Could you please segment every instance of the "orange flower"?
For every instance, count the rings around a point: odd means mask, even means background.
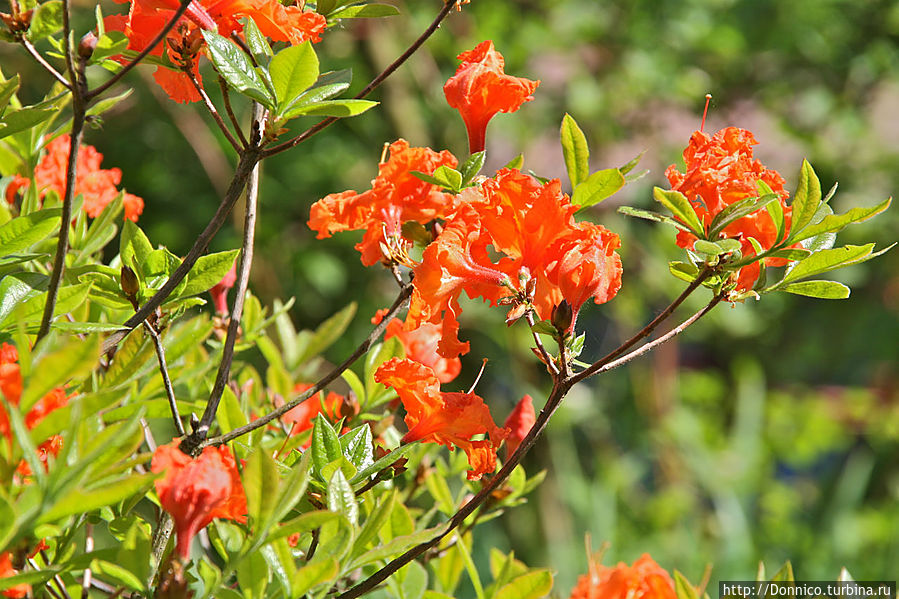
[[[631,567],[623,562],[614,567],[606,567],[600,564],[591,564],[589,574],[580,577],[576,586],[573,590],[570,599],[676,599],[673,581],[667,572],[663,569],[647,554],[643,554]]]
[[[518,448],[522,441],[534,425],[536,421],[536,415],[531,396],[526,394],[521,399],[507,418],[503,426],[510,431],[509,435],[506,439],[506,452],[507,457],[512,455]]]
[[[437,324],[431,323],[423,323],[413,330],[406,330],[403,321],[394,317],[387,325],[384,336],[385,340],[395,336],[403,346],[405,357],[432,369],[437,377],[440,383],[448,383],[455,379],[461,371],[461,362],[458,357],[448,359],[441,356],[437,353],[437,345],[442,336],[443,322]],[[386,310],[380,310],[372,319],[372,324],[378,324],[382,319]]]
[[[236,281],[236,263],[234,263],[221,281],[208,290],[211,296],[217,313],[224,315],[228,313],[227,297],[229,289],[233,287]]]
[[[322,413],[331,420],[335,421],[339,419],[345,398],[337,393],[329,392],[323,403],[321,390],[290,410],[281,417],[282,422],[292,425],[289,435],[294,436],[313,428],[315,417]],[[314,386],[307,383],[296,384],[293,390],[296,393],[301,393]],[[311,444],[311,437],[302,446],[308,448]]]
[[[117,187],[121,180],[121,170],[117,168],[107,169],[99,168],[104,156],[92,146],[82,144],[78,153],[76,178],[74,192],[76,197],[81,194],[83,201],[83,210],[90,218],[95,218],[101,214],[106,206],[120,193]],[[62,135],[47,143],[46,153],[34,170],[34,177],[41,199],[51,189],[61,197],[65,192],[67,164],[69,155],[70,135]],[[126,219],[136,222],[144,207],[144,202],[140,197],[126,193],[123,199]],[[17,189],[30,186],[30,179],[17,175],[13,182]]]
[[[167,58],[180,70],[172,70],[159,65],[153,77],[173,100],[181,103],[199,101],[201,97],[184,71],[179,69],[189,68],[202,86],[202,81],[196,66],[204,43],[200,29],[215,31],[226,37],[244,30],[239,18],[252,17],[261,32],[275,41],[284,41],[295,45],[307,41],[318,42],[327,24],[325,17],[313,11],[305,11],[298,6],[285,6],[277,0],[194,0],[183,17],[167,36],[166,42]],[[146,48],[158,32],[176,11],[180,3],[176,0],[132,0],[128,15],[107,16],[104,23],[107,30],[123,31],[129,39],[129,50],[140,51]],[[164,47],[160,44],[150,52],[156,56],[162,56]]]
[[[790,194],[784,189],[785,181],[777,171],[764,167],[760,161],[753,159],[752,146],[758,143],[750,131],[730,126],[712,136],[700,131],[694,132],[683,154],[687,172],[681,174],[673,164],[665,172],[673,190],[680,191],[690,200],[703,224],[707,229],[713,218],[726,207],[738,201],[759,195],[758,182],[763,180],[778,197],[784,212],[785,232],[789,233],[791,222],[791,207],[784,202]],[[740,240],[743,257],[755,255],[755,251],[748,239],[753,236],[765,250],[777,243],[777,227],[765,208],[758,211],[737,220],[724,229],[722,236]],[[759,263],[753,263],[741,269],[736,289],[745,291],[751,289],[759,274]],[[676,238],[680,247],[691,249],[697,237],[681,231]],[[767,259],[765,263],[774,266],[786,264],[783,260]]]
[[[11,559],[11,554],[9,551],[0,553],[0,579],[11,577],[19,573],[13,567]],[[26,598],[31,590],[31,585],[22,583],[6,589],[0,592],[3,597],[12,598]]]
[[[456,214],[439,235],[424,251],[422,262],[414,270],[414,288],[405,325],[406,330],[415,329],[424,322],[442,323],[442,334],[437,351],[442,357],[451,358],[468,351],[469,344],[458,339],[459,324],[456,318],[461,311],[458,299],[463,291],[471,298],[482,297],[494,302],[501,297],[510,293],[510,283],[508,275],[501,271],[489,260],[487,249],[490,239],[483,232],[478,214],[470,203],[463,202]]]
[[[387,242],[386,237],[392,237],[406,244],[411,244],[411,240],[402,238],[401,226],[411,220],[425,225],[435,219],[445,218],[455,210],[455,201],[452,195],[440,191],[438,187],[419,179],[410,173],[415,170],[430,175],[440,166],[456,167],[458,162],[449,151],[436,152],[426,147],[410,147],[407,141],[400,139],[389,145],[389,160],[380,164],[378,176],[372,181],[372,188],[360,194],[351,190],[329,195],[314,204],[310,211],[309,227],[318,232],[317,239],[329,238],[335,232],[354,230],[366,230],[363,240],[354,247],[361,253],[362,263],[367,266],[375,264],[382,259],[381,243]]]
[[[152,473],[164,472],[164,476],[154,482],[162,507],[173,516],[177,538],[177,551],[182,560],[189,559],[190,544],[194,535],[216,518],[230,519],[245,524],[247,510],[246,497],[232,453],[226,446],[206,447],[196,460],[181,452],[177,439],[166,445],[159,446],[154,453],[151,465]]]
[[[466,126],[471,154],[485,149],[485,134],[488,123],[498,111],[509,113],[517,111],[522,104],[533,99],[533,94],[540,82],[504,74],[504,60],[501,54],[494,49],[493,42],[488,40],[481,43],[472,50],[460,54],[456,57],[462,61],[456,72],[445,84],[443,89],[449,106],[459,110]]]
[[[440,384],[432,369],[410,360],[394,358],[381,365],[375,374],[375,381],[395,389],[407,413],[405,421],[410,430],[402,439],[403,444],[418,440],[445,445],[450,448],[459,447],[466,453],[471,468],[466,475],[471,480],[478,480],[484,474],[493,472],[496,467],[496,449],[509,432],[496,426],[482,398],[473,393],[449,393],[440,391]],[[485,434],[487,438],[473,441],[472,436]]]
[[[621,287],[622,266],[620,257],[615,251],[620,245],[620,237],[601,226],[587,222],[580,222],[567,234],[556,241],[547,253],[555,257],[547,265],[547,275],[549,280],[560,289],[562,297],[571,304],[573,313],[572,324],[573,329],[580,308],[591,296],[596,304],[602,304],[613,298]]]

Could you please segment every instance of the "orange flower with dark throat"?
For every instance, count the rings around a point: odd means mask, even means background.
[[[668,572],[662,568],[647,554],[643,554],[632,566],[622,562],[614,567],[607,567],[597,563],[591,563],[589,574],[580,577],[569,599],[676,599],[674,584]]]
[[[407,413],[405,421],[410,430],[402,439],[403,443],[420,440],[444,445],[450,448],[458,447],[465,451],[471,468],[467,474],[468,480],[478,480],[483,474],[492,473],[496,467],[496,450],[509,432],[496,426],[488,408],[482,398],[473,393],[449,393],[440,391],[440,384],[432,369],[410,360],[394,358],[381,365],[375,374],[375,381],[395,389]],[[474,435],[487,435],[483,440],[473,440]]]
[[[174,519],[177,538],[176,550],[183,561],[189,559],[191,541],[194,535],[210,523],[213,518],[229,519],[241,523],[246,523],[247,506],[246,497],[232,453],[226,446],[206,447],[198,458],[194,459],[180,451],[178,439],[168,444],[158,447],[154,453],[151,465],[152,472],[165,474],[154,482],[162,506]]]
[[[541,82],[504,74],[504,57],[494,49],[493,42],[488,40],[481,43],[472,50],[459,54],[457,58],[462,61],[456,72],[445,84],[443,89],[449,106],[459,110],[466,126],[471,154],[485,149],[485,136],[487,125],[494,115],[500,112],[510,113],[517,111],[522,104],[533,99],[532,94]]]
[[[432,220],[445,218],[455,211],[455,201],[452,195],[441,191],[437,186],[423,181],[413,175],[412,170],[431,175],[440,166],[457,167],[458,161],[449,151],[436,152],[426,147],[412,147],[402,138],[389,145],[389,160],[380,164],[378,176],[372,181],[372,188],[360,194],[351,190],[329,195],[315,203],[310,210],[309,227],[318,232],[317,239],[330,237],[335,232],[354,230],[366,230],[363,240],[354,247],[361,253],[362,264],[369,266],[378,263],[383,257],[380,244],[387,242],[389,237],[400,243],[411,244],[411,240],[402,238],[401,225],[409,220],[428,225]]]
[[[750,131],[729,126],[711,136],[701,131],[694,132],[683,155],[686,166],[685,173],[679,172],[674,165],[669,166],[665,173],[673,190],[680,191],[691,202],[706,230],[715,216],[728,206],[743,199],[760,196],[758,181],[764,182],[779,198],[784,215],[785,235],[789,234],[792,214],[791,207],[785,204],[789,194],[784,188],[784,179],[777,171],[765,168],[760,161],[753,158],[752,146],[758,143]],[[749,237],[755,238],[763,249],[769,249],[777,243],[777,227],[767,210],[763,207],[757,211],[734,221],[724,229],[721,236],[741,241],[741,253],[744,257],[756,255]],[[741,269],[736,289],[744,291],[751,289],[759,275],[760,265],[756,262]],[[681,231],[676,238],[680,247],[691,249],[697,237]],[[768,258],[765,263],[774,266],[784,265],[786,261]]]

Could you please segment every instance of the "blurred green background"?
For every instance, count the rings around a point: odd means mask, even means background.
[[[386,271],[362,268],[353,246],[361,233],[317,241],[305,225],[311,203],[330,192],[368,187],[384,143],[403,136],[414,145],[450,149],[463,159],[467,143],[460,118],[443,100],[441,85],[456,68],[455,55],[489,38],[506,57],[507,72],[543,81],[534,99],[514,115],[498,115],[488,130],[489,172],[523,151],[526,169],[565,180],[557,129],[565,111],[574,115],[590,140],[592,169],[621,165],[643,150],[648,175],[591,211],[590,217],[622,235],[625,286],[613,303],[583,310],[580,322],[588,332],[585,359],[599,356],[638,329],[680,292],[683,284],[667,274],[666,261],[681,258],[669,229],[619,217],[617,205],[651,206],[651,185],[665,185],[664,168],[675,162],[699,121],[706,92],[714,94],[706,131],[733,124],[753,130],[760,143],[755,155],[794,185],[803,156],[813,163],[826,189],[839,180],[836,211],[877,203],[899,188],[899,3],[883,0],[604,0],[475,0],[451,16],[421,51],[374,95],[383,105],[364,116],[341,122],[296,149],[265,162],[253,289],[264,301],[297,296],[291,315],[299,326],[313,326],[353,299],[361,304],[358,318],[331,357],[344,356],[366,333],[369,315],[390,303],[395,285]],[[845,565],[856,579],[896,578],[899,549],[899,251],[835,275],[854,289],[850,300],[829,302],[785,295],[722,308],[654,354],[574,390],[525,464],[529,472],[547,469],[547,480],[525,505],[481,527],[475,555],[485,564],[490,546],[511,549],[529,565],[555,568],[557,593],[564,597],[587,566],[583,535],[611,543],[604,562],[631,561],[644,552],[697,581],[707,563],[714,563],[712,580],[751,578],[760,559],[772,570],[790,558],[800,579],[833,579]],[[212,212],[234,161],[198,106],[179,106],[162,97],[146,70],[127,79],[137,92],[106,118],[106,130],[88,131],[86,140],[106,155],[104,167],[121,167],[125,187],[147,200],[141,223],[152,239],[183,255]],[[530,353],[525,327],[505,328],[502,313],[466,304],[462,335],[474,348],[452,390],[468,388],[485,356],[490,361],[478,388],[500,423],[525,391],[541,406],[549,381]],[[403,50],[434,17],[440,2],[399,2],[402,16],[383,21],[358,21],[330,30],[318,47],[323,69],[354,68],[354,92]],[[875,239],[880,247],[896,240],[899,211],[895,208],[873,221],[848,228],[839,237],[843,244]],[[2,49],[4,71],[23,70],[36,91],[47,83],[19,52]],[[216,238],[213,250],[240,246],[237,223]],[[708,300],[699,296],[680,316]]]

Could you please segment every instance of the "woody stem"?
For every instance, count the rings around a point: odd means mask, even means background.
[[[234,149],[239,152],[241,148],[241,146],[231,133],[212,101],[208,95],[199,83],[196,76],[191,68],[185,68],[181,70],[187,75],[193,86],[200,96],[205,106],[213,118],[222,133]]]
[[[559,372],[552,358],[548,353],[543,344],[538,333],[532,330],[535,323],[534,314],[532,310],[528,310],[525,317],[528,324],[531,328],[532,335],[538,350],[544,362],[552,375],[555,377]]]
[[[168,371],[164,349],[159,334],[149,322],[144,322],[143,325],[150,335],[153,341],[159,366],[160,373],[162,377],[166,394],[174,423],[179,436],[184,436],[185,432],[178,410],[176,400]]]

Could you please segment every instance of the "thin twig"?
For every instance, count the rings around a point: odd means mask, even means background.
[[[209,439],[202,446],[224,444],[251,432],[278,418],[321,390],[327,385],[338,377],[361,356],[365,354],[372,345],[383,333],[388,323],[397,312],[405,305],[412,293],[414,287],[410,284],[406,284],[401,290],[397,298],[379,324],[375,326],[369,335],[344,362],[333,369],[311,387],[289,402],[277,409],[261,417],[246,425],[237,428],[220,436]]]
[[[224,78],[220,75],[218,75],[218,82],[222,93],[225,109],[243,147],[247,147],[248,143],[247,139],[244,134],[240,124],[234,113],[230,98],[230,91]]]
[[[173,530],[174,524],[173,518],[167,511],[163,511],[159,526],[155,532],[152,542],[152,550],[151,569],[148,577],[152,582],[151,586],[155,586],[164,554]]]
[[[110,595],[109,599],[115,599],[118,597],[123,595],[126,590],[125,586],[117,588],[100,580],[93,579],[92,586],[97,589]]]
[[[233,207],[240,197],[251,172],[260,158],[259,148],[251,146],[240,152],[240,157],[234,176],[222,201],[213,217],[196,240],[181,263],[159,290],[130,318],[123,324],[121,329],[105,339],[103,345],[103,354],[111,351],[133,329],[139,325],[162,304],[186,276],[199,258],[205,251],[209,243],[224,223]]]
[[[49,583],[45,583],[45,590],[55,599],[62,599],[61,595],[51,587]],[[42,570],[37,563],[33,558],[28,558],[26,561],[31,568],[36,571]]]
[[[544,362],[552,375],[555,377],[559,372],[552,358],[546,350],[538,333],[532,329],[535,323],[534,314],[532,310],[528,310],[525,316],[528,324],[531,329],[532,335],[538,350]]]
[[[139,422],[143,430],[145,443],[147,444],[148,448],[151,453],[155,453],[157,446],[151,430],[145,418],[141,418]]]
[[[444,6],[430,25],[407,49],[407,50],[377,76],[360,92],[353,99],[360,99],[364,98],[375,89],[417,51],[422,44],[434,33],[456,4],[458,0],[445,0]],[[330,117],[321,121],[292,139],[264,151],[264,157],[268,157],[294,147],[337,121],[339,117]]]
[[[192,0],[181,0],[179,7],[172,16],[149,44],[130,61],[122,67],[120,71],[98,87],[88,91],[85,95],[85,99],[88,101],[92,100],[107,90],[114,85],[120,80],[133,68],[139,64],[156,46],[160,44],[177,23],[187,10]]]
[[[601,368],[625,352],[651,333],[679,307],[681,303],[699,287],[714,272],[706,266],[674,301],[641,330],[614,350],[592,364],[587,368],[573,376],[573,382],[576,383],[591,376]]]
[[[163,381],[173,420],[179,437],[184,437],[185,431],[178,410],[172,384],[169,376],[164,349],[159,334],[151,324],[145,321],[143,324],[153,340],[157,356],[160,371]]]
[[[70,42],[72,37],[70,0],[62,0],[63,38],[63,53],[71,85],[70,89],[74,95],[84,97],[80,92],[84,90],[78,90],[79,74],[76,70],[73,49]]]
[[[61,595],[66,599],[71,599],[71,596],[67,593],[66,587],[59,574],[54,574],[53,580],[57,587]],[[47,555],[46,550],[41,550],[40,554],[45,564],[50,564],[50,560],[49,560]]]
[[[233,136],[212,102],[210,98],[198,81],[192,69],[186,68],[182,70],[186,74],[196,90],[202,98],[204,104],[223,134],[234,149],[239,152],[242,147]]]
[[[29,54],[50,74],[59,82],[68,89],[71,90],[72,86],[70,82],[51,65],[47,62],[28,39],[23,37],[21,40],[22,45]]]
[[[81,599],[88,599],[91,585],[92,583],[92,572],[90,566],[84,569],[83,575]],[[85,527],[85,553],[88,554],[92,552],[94,548],[93,531],[93,525],[88,522]]]
[[[230,373],[236,340],[239,334],[240,324],[253,259],[257,208],[259,176],[259,164],[257,163],[250,176],[246,189],[244,231],[235,294],[221,360],[213,388],[199,424],[186,441],[183,450],[194,450],[205,440],[214,419]],[[263,122],[266,116],[262,107],[254,101],[254,130],[263,131]]]

